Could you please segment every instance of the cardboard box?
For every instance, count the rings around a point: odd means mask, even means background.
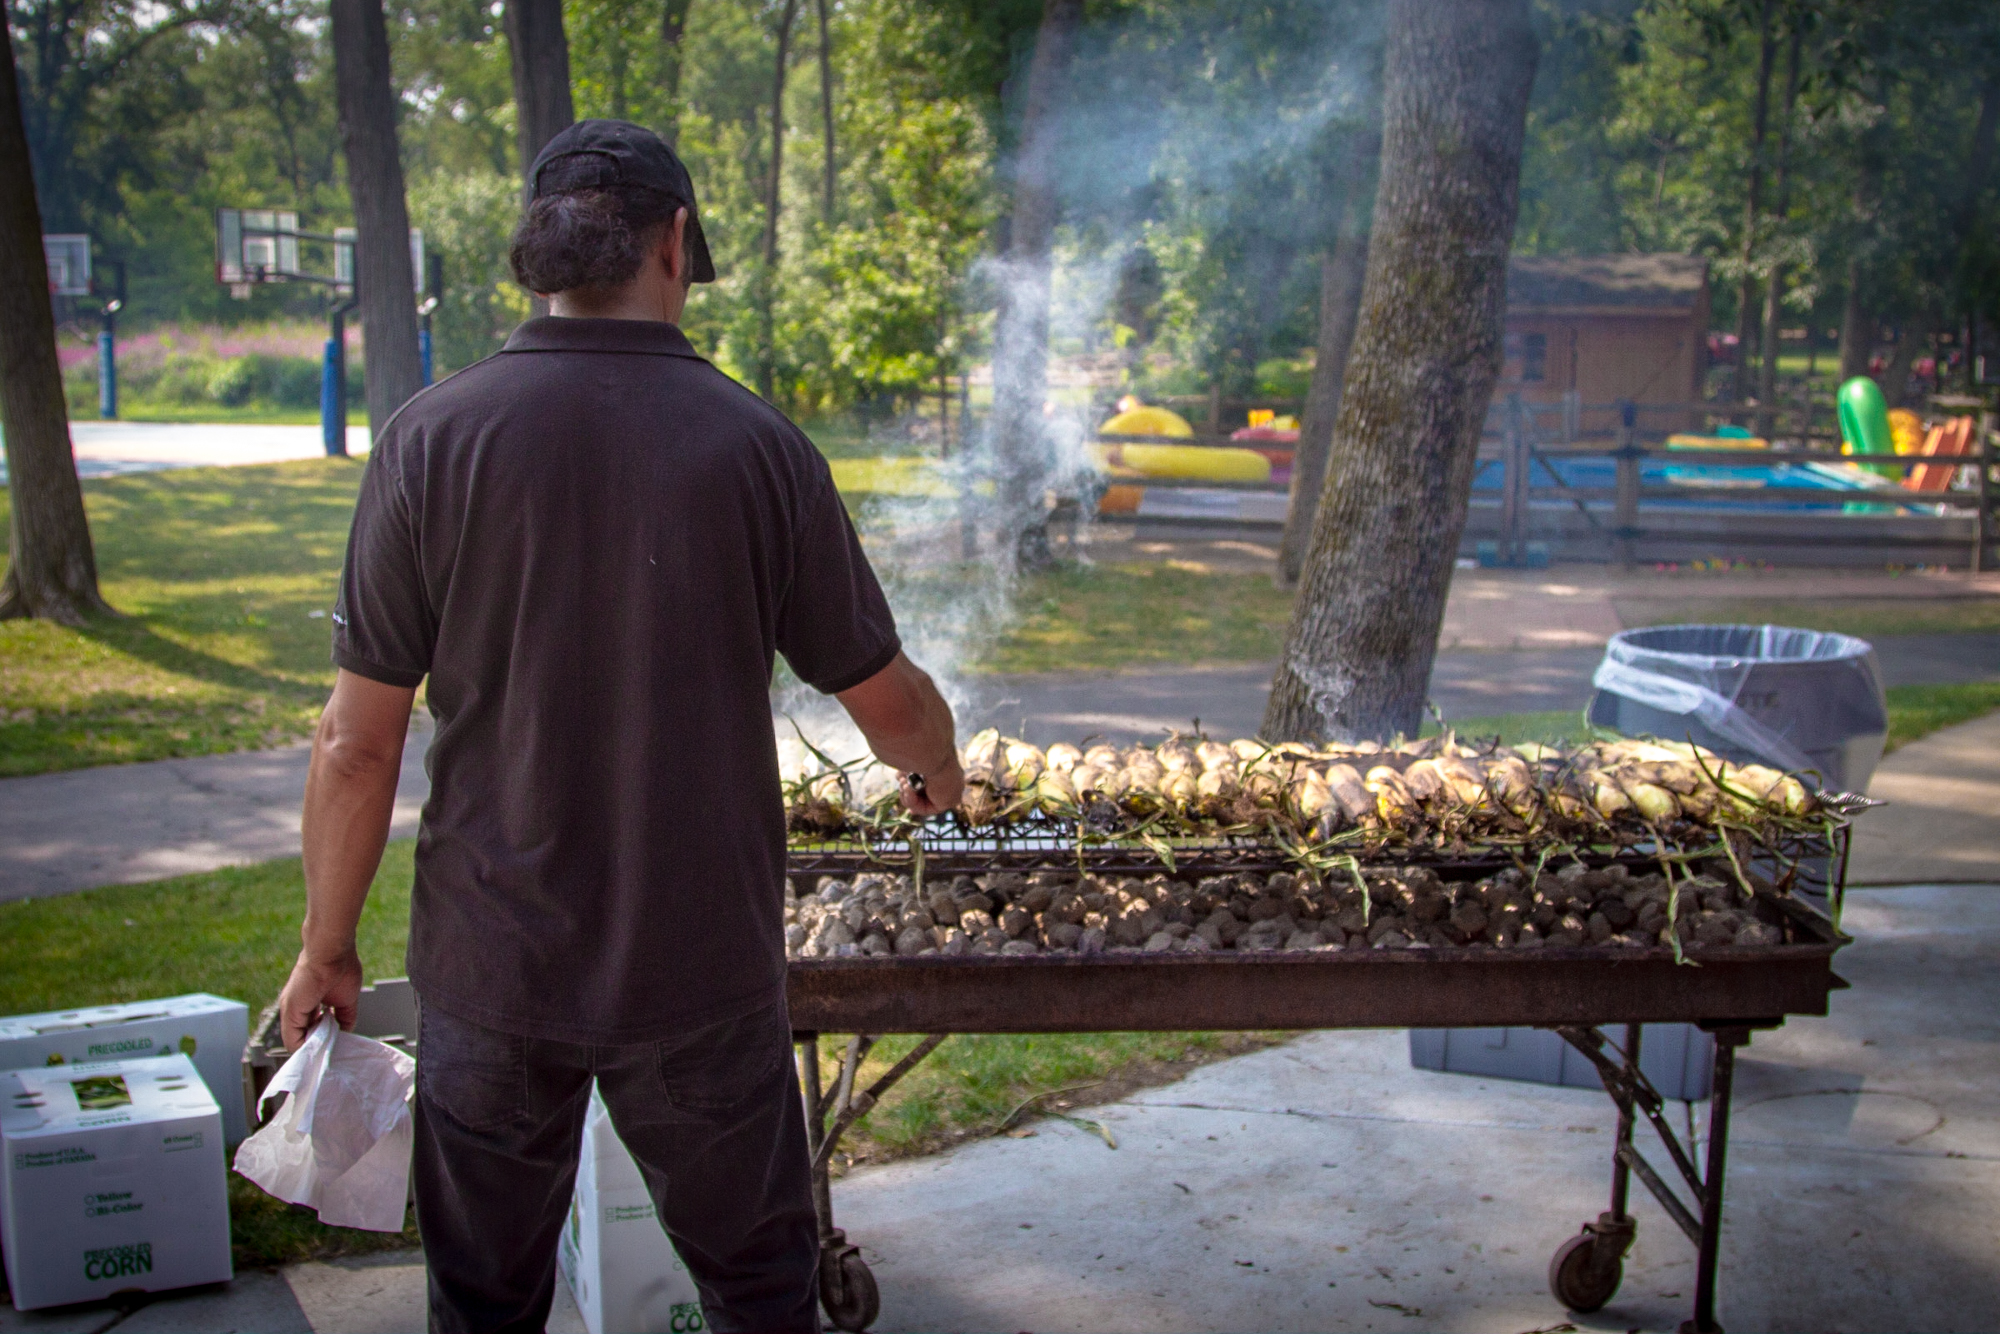
[[[155,1291],[230,1280],[233,1276],[220,1110],[189,1057],[175,1055],[0,1072],[0,1239],[15,1307],[24,1310],[91,1300],[130,1290]]]
[[[240,1061],[248,1036],[248,1009],[243,1003],[203,993],[156,1000],[0,1018],[0,1070],[176,1054],[189,1056],[222,1111],[224,1141],[234,1144],[250,1133],[242,1106]]]
[[[559,1245],[559,1266],[591,1334],[691,1334],[706,1327],[696,1287],[657,1220],[655,1207],[638,1167],[616,1133],[604,1103],[593,1088],[584,1134],[579,1171],[570,1214]]]

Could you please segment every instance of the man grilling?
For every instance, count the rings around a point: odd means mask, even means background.
[[[525,322],[499,353],[410,400],[377,439],[361,487],[333,621],[337,682],[316,734],[304,807],[305,945],[280,1000],[286,1044],[295,1048],[324,1011],[351,1026],[362,977],[355,928],[386,837],[414,691],[425,679],[436,728],[416,867],[407,966],[422,1001],[413,1168],[434,1332],[542,1330],[594,1079],[718,1331],[816,1331],[817,1234],[784,994],[784,823],[768,689],[775,654],[846,707],[881,762],[908,773],[902,801],[919,816],[955,805],[962,786],[949,707],[901,650],[891,614],[819,453],[786,418],[698,356],[677,326],[692,283],[715,279],[688,172],[660,138],[635,124],[594,119],[564,130],[539,155],[510,261],[523,286],[550,299],[550,316]]]

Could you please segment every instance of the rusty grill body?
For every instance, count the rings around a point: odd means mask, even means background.
[[[1843,939],[1826,917],[1787,899],[1790,944],[1701,949],[1696,967],[1677,962],[1670,947],[1424,948],[1254,953],[871,957],[793,960],[787,995],[800,1052],[822,1238],[821,1297],[840,1329],[864,1330],[880,1309],[872,1274],[832,1220],[829,1167],[841,1135],[950,1034],[1427,1027],[1536,1026],[1554,1029],[1596,1065],[1619,1112],[1610,1208],[1558,1250],[1550,1265],[1550,1288],[1572,1311],[1596,1311],[1615,1293],[1635,1228],[1625,1204],[1635,1174],[1688,1235],[1699,1256],[1690,1332],[1712,1332],[1729,1102],[1735,1049],[1792,1015],[1825,1015],[1830,993],[1847,985],[1831,969]],[[1178,878],[1294,868],[1285,848],[1248,838],[1213,837],[1151,845],[1078,835],[1074,824],[1040,820],[1002,829],[943,827],[917,844],[834,842],[794,846],[787,871],[802,894],[821,876],[889,872],[928,877],[1000,871],[1061,870],[1099,875],[1173,874]],[[1694,1022],[1717,1036],[1705,1165],[1661,1113],[1665,1101],[1638,1070],[1640,1024]],[[1767,851],[1761,869],[1788,865],[1796,888],[1838,902],[1843,890],[1849,831],[1837,820],[1823,839],[1800,837]],[[1473,879],[1516,864],[1506,856],[1407,848],[1356,851],[1364,870],[1427,866],[1446,880]],[[924,1041],[866,1088],[859,1087],[861,1061],[884,1034],[925,1034]],[[1667,1148],[1679,1186],[1672,1187],[1634,1145],[1639,1117],[1651,1122]],[[850,1034],[834,1088],[822,1090],[818,1054],[822,1033]],[[1657,868],[1650,848],[1578,853],[1588,864]],[[1612,1042],[1601,1029],[1626,1024],[1622,1041]]]

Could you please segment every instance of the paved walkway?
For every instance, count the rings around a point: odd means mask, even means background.
[[[267,463],[324,457],[323,441],[319,425],[258,425],[132,422],[71,422],[72,447],[79,475],[85,478],[163,469]],[[347,448],[352,455],[365,455],[371,446],[366,424],[347,427]],[[0,486],[6,483],[5,460],[0,460]]]
[[[75,771],[0,781],[0,901],[152,879],[296,854],[307,749],[291,748]],[[1041,743],[1097,734],[1122,744],[1192,727],[1195,718],[1214,735],[1253,735],[1260,724],[1272,667],[1263,664],[1211,670],[976,678],[962,730],[997,725]],[[1874,816],[1864,830],[1862,865],[1873,880],[2000,878],[1998,836],[1972,814],[1992,791],[1966,775],[1989,771],[2000,745],[1981,742],[1945,766],[1950,779],[1903,778],[1930,763],[1930,749],[1908,760],[1892,755],[1876,790],[1897,802],[1897,816]],[[1580,710],[1588,701],[1598,648],[1441,653],[1433,676],[1433,697],[1448,720],[1507,712]],[[1879,640],[1878,652],[1890,684],[2000,679],[2000,635],[1929,635]],[[412,836],[429,784],[421,763],[429,739],[428,718],[419,718],[407,746],[393,833]],[[1924,850],[1920,876],[1868,851],[1874,825],[1895,828],[1910,848]],[[1938,738],[1919,744],[1934,749],[1958,743]]]
[[[979,1140],[942,1155],[857,1171],[834,1187],[835,1218],[871,1263],[883,1296],[877,1331],[1020,1330],[1672,1330],[1689,1312],[1694,1252],[1642,1188],[1632,1192],[1639,1236],[1615,1300],[1595,1316],[1569,1316],[1546,1292],[1547,1257],[1604,1205],[1614,1110],[1602,1093],[1412,1070],[1402,1032],[1331,1032],[1200,1069],[1184,1080],[1090,1112],[1114,1129],[1118,1149],[1063,1122],[1039,1121],[1031,1137]],[[1737,1066],[1718,1314],[1730,1330],[1991,1330],[2000,1302],[2000,1006],[2000,885],[1864,890],[1851,900],[1839,970],[1854,986],[1833,996],[1831,1014],[1758,1035]],[[227,1287],[159,1298],[127,1318],[102,1306],[28,1315],[0,1310],[0,1332],[167,1334],[238,1330],[277,1334],[401,1334],[424,1327],[424,1270],[418,1252],[247,1273]],[[552,1332],[582,1327],[560,1283]]]
[[[1870,794],[1891,804],[1857,817],[1850,855],[1849,884],[1856,885],[1966,881],[2000,882],[2000,713],[1938,732],[1887,755],[1870,784]]]

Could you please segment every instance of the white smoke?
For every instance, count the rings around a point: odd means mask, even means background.
[[[1220,69],[1255,64],[1259,54],[1231,47],[1234,20],[1220,10],[1197,65],[1170,70],[1166,62],[1194,59],[1186,45],[1153,51],[1146,36],[1112,24],[1091,29],[1068,87],[1057,186],[1065,215],[1047,274],[1049,391],[1038,438],[1011,465],[1025,469],[1025,491],[1039,502],[1082,496],[1080,523],[1091,521],[1090,489],[1093,395],[1063,371],[1067,351],[1104,342],[1122,265],[1163,205],[1255,187],[1275,162],[1308,159],[1336,120],[1352,120],[1365,111],[1367,46],[1376,39],[1369,5],[1351,0],[1301,0],[1299,13],[1318,13],[1323,29],[1309,54],[1292,53],[1313,75],[1288,87],[1284,105],[1204,96]],[[939,494],[874,497],[858,510],[857,523],[911,659],[931,674],[960,721],[961,741],[991,701],[977,668],[1016,620],[1022,577],[1017,546],[1001,535],[1016,518],[1001,512],[1002,470],[990,416],[962,425],[965,446],[938,468]],[[822,764],[794,734],[794,726],[820,751],[840,763],[865,757],[867,744],[837,703],[788,678],[772,694],[787,775],[816,772]],[[1035,298],[1039,278],[1001,257],[987,257],[966,278],[995,305]],[[1329,200],[1322,211],[1331,219],[1343,201]]]

